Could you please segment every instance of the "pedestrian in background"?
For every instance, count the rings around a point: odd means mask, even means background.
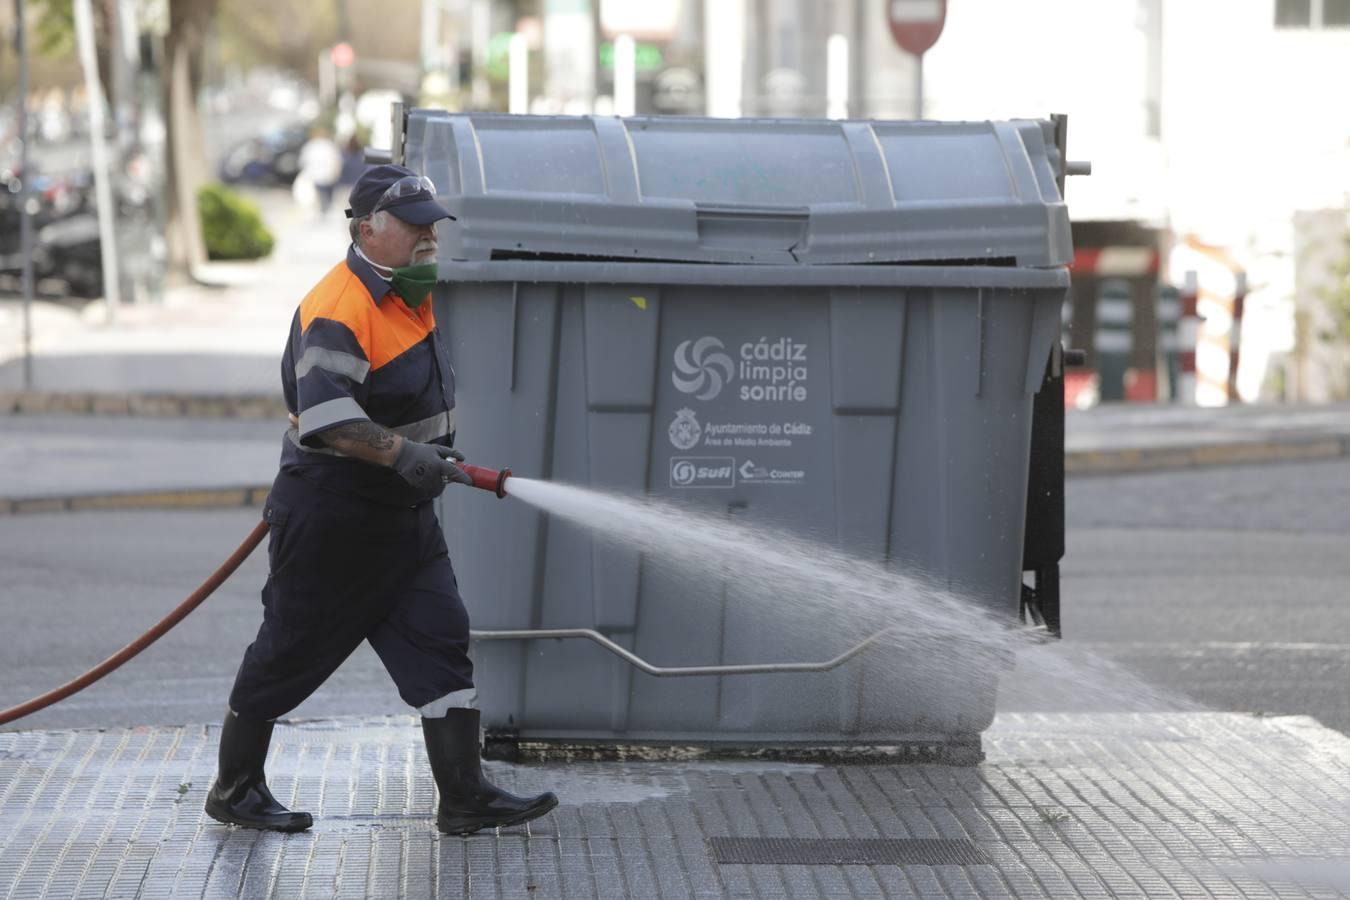
[[[297,180],[304,179],[317,195],[317,208],[320,217],[326,217],[332,205],[332,200],[343,171],[343,158],[341,150],[323,126],[316,126],[311,132],[309,139],[301,148],[299,156],[299,173]],[[305,190],[303,184],[299,190]]]
[[[369,167],[364,158],[364,144],[359,134],[353,133],[347,139],[342,150],[342,168],[339,183],[349,185],[354,184],[363,172]]]

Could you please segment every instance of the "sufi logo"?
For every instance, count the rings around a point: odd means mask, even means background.
[[[734,466],[735,460],[730,457],[672,457],[671,463],[670,484],[671,488],[719,488],[734,487],[735,481]]]

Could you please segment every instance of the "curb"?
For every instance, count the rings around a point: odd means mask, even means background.
[[[1209,467],[1234,466],[1267,463],[1324,460],[1350,456],[1350,436],[1317,436],[1245,443],[1223,444],[1205,444],[1183,447],[1136,448],[1096,451],[1075,451],[1066,453],[1065,463],[1066,476],[1114,475]]]
[[[1078,451],[1066,453],[1065,462],[1066,477],[1112,476],[1202,468],[1334,459],[1350,456],[1350,436],[1228,445],[1200,445],[1192,447],[1140,448],[1105,451]],[[145,491],[23,498],[0,498],[0,516],[65,512],[142,510],[207,509],[262,507],[270,490],[270,485],[226,488],[159,489]]]
[[[235,488],[168,490],[25,498],[0,498],[0,515],[15,515],[106,510],[138,510],[207,509],[261,507],[266,501],[271,486],[248,486]]]
[[[225,395],[161,393],[131,393],[0,391],[0,415],[37,414],[82,414],[156,417],[273,419],[286,417],[288,412],[281,395]]]

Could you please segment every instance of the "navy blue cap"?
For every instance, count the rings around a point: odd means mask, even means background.
[[[371,214],[390,186],[406,177],[417,177],[417,173],[403,166],[386,164],[368,167],[358,178],[349,195],[348,218],[360,218]],[[435,199],[435,195],[429,190],[421,189],[407,196],[393,199],[380,208],[409,224],[416,225],[428,225],[443,219],[456,219],[453,215]]]

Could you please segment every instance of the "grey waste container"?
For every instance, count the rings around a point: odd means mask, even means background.
[[[1059,330],[1072,243],[1061,191],[1063,165],[1049,121],[948,123],[518,117],[411,110],[393,155],[433,179],[459,220],[442,226],[435,310],[457,372],[460,444],[479,462],[511,465],[517,474],[664,497],[800,532],[866,558],[903,561],[935,574],[1012,619],[1018,611],[1032,402]],[[869,667],[906,665],[862,654],[832,672],[656,678],[592,642],[567,640],[477,641],[475,657],[485,724],[531,741],[907,744],[978,752],[978,736],[993,717],[994,685],[968,671],[923,672],[899,692],[893,679],[869,678]],[[627,552],[519,503],[456,497],[443,503],[444,523],[476,631],[589,627],[658,666],[824,661],[842,650],[738,606],[714,573],[665,578]]]

